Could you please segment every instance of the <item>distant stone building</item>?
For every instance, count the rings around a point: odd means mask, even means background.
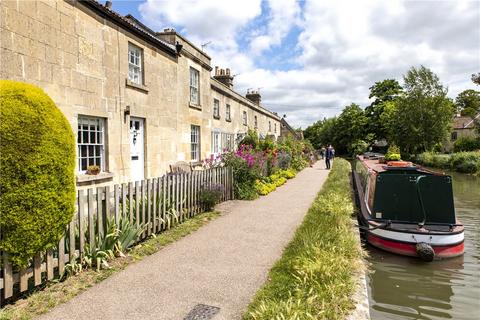
[[[280,122],[281,128],[280,139],[282,139],[288,136],[288,135],[292,135],[295,139],[300,140],[304,139],[303,138],[303,133],[302,131],[293,129],[287,122],[284,117],[283,117]]]
[[[42,88],[53,99],[72,125],[78,144],[77,180],[79,185],[123,182],[159,176],[165,173],[171,164],[181,161],[196,163],[215,153],[231,148],[250,129],[255,129],[263,136],[271,135],[275,138],[280,135],[280,117],[261,106],[260,95],[251,94],[244,97],[233,90],[233,77],[228,69],[216,69],[213,77],[210,57],[172,29],[155,32],[130,15],[122,16],[111,9],[111,2],[105,6],[94,0],[34,1],[16,1],[2,0],[0,4],[0,77],[34,84]],[[98,176],[85,175],[88,165],[100,165],[101,172]]]
[[[456,116],[453,121],[453,129],[451,133],[450,138],[446,145],[446,149],[449,151],[453,149],[453,146],[456,140],[462,137],[471,137],[476,136],[475,126],[475,122],[477,119],[480,120],[480,113],[473,118],[466,116]]]

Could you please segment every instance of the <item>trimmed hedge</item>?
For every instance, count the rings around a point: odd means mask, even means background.
[[[430,152],[425,152],[421,154],[417,155],[415,161],[420,164],[431,167],[454,170],[463,173],[469,173],[476,174],[480,173],[480,151],[473,151],[471,152],[461,152],[450,154],[438,154]]]
[[[70,222],[74,213],[75,193],[74,171],[75,167],[75,139],[70,124],[52,100],[39,88],[33,85],[14,81],[0,80],[0,189],[0,227],[2,234],[0,249],[10,254],[10,259],[15,267],[26,267],[33,256],[38,252],[54,247],[65,230],[66,225]]]

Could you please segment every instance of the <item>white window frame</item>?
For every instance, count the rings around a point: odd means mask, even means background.
[[[213,109],[213,117],[219,119],[220,119],[220,102],[219,100],[214,98]]]
[[[231,121],[231,109],[230,104],[226,104],[226,119],[227,121]]]
[[[190,103],[194,105],[200,105],[200,72],[196,69],[192,67],[190,67],[190,75],[189,79],[190,89]]]
[[[201,133],[200,126],[195,125],[191,125],[191,161],[200,161],[200,153]]]
[[[243,111],[242,118],[243,116],[243,125],[247,126],[248,124],[248,116],[246,111]]]
[[[82,174],[86,173],[89,165],[98,165],[103,172],[105,169],[105,118],[79,115],[77,121],[77,148],[78,172]]]
[[[229,151],[230,151],[234,150],[235,144],[235,134],[231,133],[223,133],[221,134],[222,138],[221,137],[222,144],[221,142],[222,148],[222,154],[224,150]]]
[[[222,152],[221,148],[222,144],[221,133],[219,130],[212,130],[211,135],[212,138],[211,153],[217,155],[221,153]]]
[[[143,85],[144,81],[143,68],[143,49],[131,43],[128,43],[128,65],[129,63],[128,79],[132,82],[139,85]]]

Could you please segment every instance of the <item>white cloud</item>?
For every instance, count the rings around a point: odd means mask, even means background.
[[[439,75],[441,81],[449,87],[449,94],[452,98],[462,90],[475,87],[470,80],[470,74],[480,71],[480,1],[410,1],[406,0],[324,1],[264,0],[269,12],[262,12],[261,0],[223,1],[219,0],[185,1],[166,0],[157,2],[149,0],[138,8],[145,22],[157,28],[173,25],[180,26],[179,30],[196,43],[212,41],[207,51],[213,58],[212,64],[232,68],[234,73],[241,73],[235,80],[235,88],[242,94],[248,88],[261,88],[263,100],[270,109],[280,114],[287,113],[289,122],[296,126],[305,126],[322,117],[338,114],[345,105],[355,102],[365,106],[368,102],[369,88],[374,82],[389,78],[401,79],[402,75],[412,66],[425,65]],[[278,61],[269,55],[272,51],[282,53],[284,39],[295,26],[301,28],[296,46],[300,53],[296,60],[298,67],[285,72],[280,58],[278,68],[270,70],[261,69],[254,62],[267,59]],[[241,48],[238,42],[240,36],[247,43],[247,47]],[[265,21],[264,25],[254,25],[254,21]]]
[[[230,41],[235,35],[239,28],[243,26],[261,13],[261,0],[255,0],[230,1],[218,0],[191,0],[187,1],[153,0],[148,0],[139,6],[139,11],[146,22],[155,27],[163,27],[170,24],[178,25],[183,27],[183,31],[193,37],[201,39],[208,39],[216,41]]]
[[[268,0],[269,14],[266,31],[266,33],[253,38],[250,44],[250,53],[254,56],[260,55],[266,50],[274,46],[280,45],[282,40],[286,37],[293,26],[300,23],[299,19],[300,11],[300,6],[298,0]]]

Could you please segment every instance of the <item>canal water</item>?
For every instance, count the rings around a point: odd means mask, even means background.
[[[452,172],[456,212],[459,218],[465,226],[465,252],[464,256],[448,260],[427,263],[416,259],[398,256],[368,246],[369,258],[371,272],[367,277],[370,305],[370,312],[372,320],[396,319],[435,319],[476,320],[480,319],[480,178]]]

